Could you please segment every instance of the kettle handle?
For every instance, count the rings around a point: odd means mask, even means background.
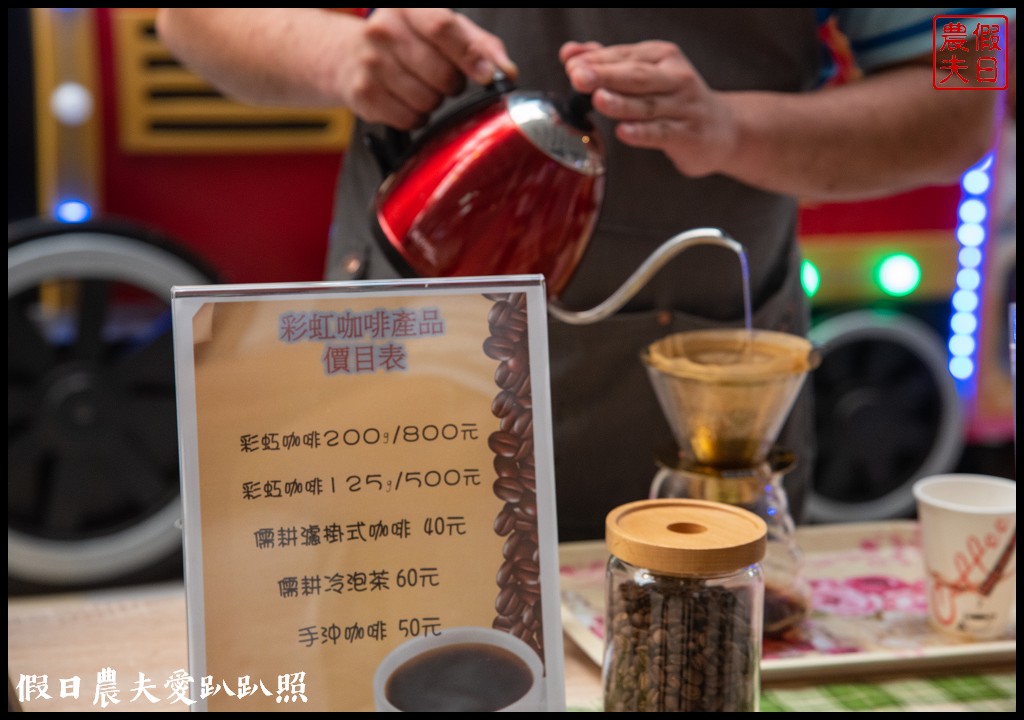
[[[364,137],[364,141],[384,177],[386,177],[399,167],[402,159],[407,153],[412,144],[411,136],[408,132],[402,131],[390,126],[384,126],[383,137],[374,133],[367,133]]]
[[[608,318],[628,303],[661,268],[682,251],[694,245],[703,244],[717,245],[730,249],[738,255],[743,271],[744,295],[746,317],[750,317],[749,298],[749,277],[745,247],[718,228],[698,228],[677,234],[659,246],[629,278],[606,300],[593,308],[579,311],[568,309],[552,299],[548,305],[548,312],[559,321],[575,325],[585,325],[595,323]]]

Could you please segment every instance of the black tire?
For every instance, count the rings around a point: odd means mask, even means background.
[[[34,219],[9,225],[8,278],[8,420],[9,592],[104,586],[159,575],[159,569],[181,564],[181,516],[170,304],[171,286],[216,283],[216,274],[166,237],[130,224],[106,221],[69,225]]]
[[[810,339],[819,347],[823,360],[812,376],[816,409],[817,455],[806,507],[809,522],[851,522],[913,517],[916,508],[911,488],[915,480],[928,475],[953,471],[965,445],[963,411],[956,385],[948,371],[945,345],[930,326],[908,315],[865,310],[841,314],[819,324],[810,331]]]

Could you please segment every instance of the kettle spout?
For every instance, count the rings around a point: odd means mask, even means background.
[[[678,254],[691,246],[705,244],[722,246],[735,252],[738,256],[743,269],[744,301],[749,304],[747,261],[745,248],[718,228],[698,228],[677,234],[658,247],[630,277],[607,299],[595,307],[587,310],[573,310],[566,308],[555,300],[548,303],[548,311],[555,318],[568,324],[579,325],[593,324],[608,318],[628,303],[647,283],[653,276]],[[746,306],[745,310],[749,318],[750,308]]]

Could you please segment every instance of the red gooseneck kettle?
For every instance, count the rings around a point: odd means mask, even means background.
[[[691,243],[709,243],[727,246],[745,259],[744,248],[717,229],[705,228],[679,234],[665,243],[604,303],[588,311],[574,311],[561,307],[555,299],[570,279],[586,249],[599,214],[604,190],[605,161],[603,143],[590,120],[590,97],[573,93],[564,101],[547,94],[515,90],[510,82],[499,76],[481,95],[451,112],[412,144],[406,136],[393,131],[386,142],[372,136],[370,144],[386,176],[374,199],[374,232],[387,256],[402,273],[414,277],[475,276],[541,273],[545,278],[551,315],[574,324],[594,323],[616,312],[672,257]]]

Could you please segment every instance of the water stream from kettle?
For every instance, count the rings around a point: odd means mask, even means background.
[[[740,265],[742,286],[745,330],[745,344],[741,355],[744,360],[748,359],[752,353],[753,346],[752,302],[751,298],[749,264],[745,248],[741,245],[738,249],[733,248],[737,253]]]

